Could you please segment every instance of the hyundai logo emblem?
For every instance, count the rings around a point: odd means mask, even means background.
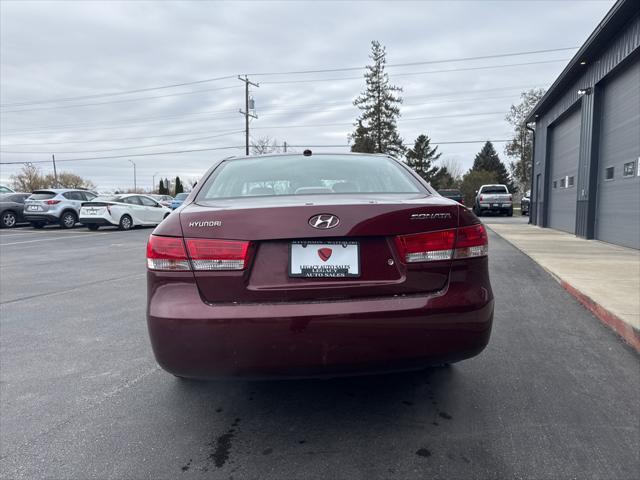
[[[319,214],[321,215],[316,215],[310,218],[308,222],[310,226],[314,228],[321,229],[328,229],[336,227],[339,223],[339,219],[337,216],[330,214]]]

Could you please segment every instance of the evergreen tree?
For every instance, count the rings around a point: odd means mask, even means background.
[[[430,144],[430,140],[427,135],[421,134],[416,139],[413,148],[407,151],[406,156],[406,164],[410,167],[427,182],[431,182],[434,175],[438,170],[438,167],[433,166],[432,163],[440,158],[441,153],[437,151],[437,146],[433,148]]]
[[[484,145],[479,153],[475,157],[473,166],[471,170],[476,171],[484,171],[494,173],[497,183],[507,185],[510,192],[514,192],[514,187],[511,181],[505,166],[501,161],[491,142],[487,141]]]
[[[453,176],[449,172],[446,166],[443,166],[434,174],[431,180],[431,186],[437,190],[454,188],[456,186],[456,182]]]
[[[374,63],[367,66],[367,70],[364,75],[366,83],[365,91],[352,103],[362,111],[355,124],[356,130],[349,136],[352,142],[351,151],[355,152],[378,153],[384,153],[398,156],[404,152],[403,142],[397,131],[397,119],[400,115],[399,106],[403,100],[397,95],[402,89],[389,83],[388,75],[385,71],[386,57],[386,49],[377,41],[372,41],[372,45],[370,57]]]
[[[180,194],[178,193],[183,193],[184,189],[179,177],[180,176],[176,176],[175,183],[175,194],[174,196]]]
[[[164,183],[162,179],[160,179],[159,184],[158,193],[162,195],[166,195],[167,193],[167,191],[164,185]]]

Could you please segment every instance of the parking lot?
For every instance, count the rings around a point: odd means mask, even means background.
[[[21,228],[0,231],[0,367],[0,477],[5,478],[302,478],[433,478],[636,479],[640,464],[638,360],[636,354],[571,297],[546,272],[501,238],[490,232],[490,264],[496,307],[492,340],[481,356],[455,365],[404,374],[326,380],[183,382],[162,371],[155,363],[148,341],[145,320],[145,242],[152,229],[87,231],[84,227],[65,230],[50,227],[40,230]],[[527,222],[526,217],[483,217],[484,222]]]

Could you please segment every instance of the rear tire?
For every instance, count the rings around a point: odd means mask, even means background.
[[[64,212],[60,218],[60,224],[61,228],[65,229],[69,229],[74,227],[77,222],[77,216],[72,212],[66,211],[68,212]]]
[[[31,226],[36,229],[43,229],[45,225],[45,223],[39,222],[31,222]]]
[[[4,228],[12,228],[16,225],[17,221],[17,217],[15,213],[12,211],[6,211],[2,213],[2,217],[0,221],[0,226]]]
[[[119,229],[124,231],[129,230],[133,227],[133,223],[131,217],[128,215],[123,215],[120,220],[119,225]]]
[[[94,224],[91,224],[87,225],[87,228],[92,231],[97,231],[99,229],[99,225]]]
[[[511,209],[507,212],[507,216],[509,217],[512,217],[513,215],[513,209]]]

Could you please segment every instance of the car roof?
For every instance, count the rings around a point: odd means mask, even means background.
[[[305,157],[305,158],[317,156],[337,156],[335,155],[343,156],[366,157],[384,157],[396,160],[396,158],[384,153],[373,153],[351,152],[321,152],[315,153],[314,151],[311,155],[307,156],[299,152],[292,153],[288,152],[286,153],[274,153],[259,155],[237,156],[230,156],[223,159],[220,161],[235,161],[239,160],[263,158],[278,157]]]
[[[31,193],[56,193],[56,194],[69,192],[70,191],[80,191],[93,193],[89,190],[80,188],[63,188],[65,189],[54,188],[48,189],[50,188],[44,188],[46,189],[41,189],[35,190]]]

